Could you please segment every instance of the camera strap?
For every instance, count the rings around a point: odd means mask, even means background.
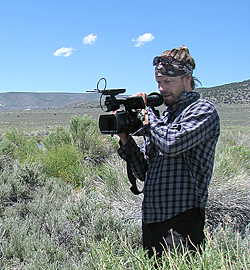
[[[133,175],[131,167],[132,159],[132,153],[131,148],[127,147],[126,148],[126,154],[127,170],[127,174],[130,182],[132,186],[130,188],[131,192],[136,195],[138,195],[142,193],[142,191],[139,191],[136,184],[136,177]]]

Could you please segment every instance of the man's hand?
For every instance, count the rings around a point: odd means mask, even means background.
[[[147,125],[148,123],[148,111],[146,109],[142,109],[141,112],[144,117],[143,125]],[[146,107],[147,105],[146,93],[144,92],[139,92],[134,95],[132,96],[140,96],[142,97]]]
[[[122,144],[125,145],[127,143],[128,139],[128,134],[124,133],[119,133],[121,134],[117,134],[120,138]],[[111,114],[118,114],[116,113],[120,110],[115,110],[117,111],[112,111]]]
[[[149,124],[148,119],[148,111],[146,109],[142,109],[141,112],[144,116],[144,120],[142,121],[143,125],[148,125]]]
[[[145,104],[145,106],[147,106],[146,93],[144,92],[139,92],[134,95],[133,96],[133,97],[140,96],[142,97]]]

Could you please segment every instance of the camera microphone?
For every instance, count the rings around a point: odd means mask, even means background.
[[[157,107],[163,104],[164,100],[162,95],[156,92],[153,92],[149,94],[149,96],[148,94],[146,98],[147,102],[147,106],[154,107],[152,108]]]

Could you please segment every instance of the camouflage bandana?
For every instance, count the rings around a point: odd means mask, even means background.
[[[153,65],[156,66],[155,69],[155,75],[158,76],[164,76],[164,75],[173,77],[186,76],[192,76],[193,71],[193,67],[188,63],[186,63],[182,61],[178,61],[174,58],[171,56],[156,56],[153,61]]]

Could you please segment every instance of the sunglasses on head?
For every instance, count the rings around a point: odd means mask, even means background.
[[[165,63],[171,64],[174,60],[177,61],[171,56],[156,56],[155,58],[154,56],[153,62],[153,66],[154,66],[160,63],[160,62]]]
[[[160,62],[164,64],[170,64],[170,65],[174,62],[178,62],[178,63],[183,65],[184,63],[183,61],[179,61],[174,58],[175,57],[169,56],[156,56],[155,58],[154,56],[153,62],[153,66],[154,66],[160,63]]]

